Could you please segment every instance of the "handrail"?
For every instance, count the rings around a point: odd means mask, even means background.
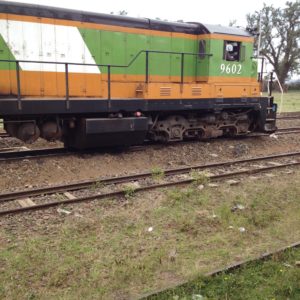
[[[109,66],[119,68],[126,68],[131,66],[134,61],[138,58],[141,53],[146,53],[146,52],[150,53],[167,54],[173,54],[177,55],[181,54],[195,56],[213,56],[213,54],[203,53],[180,52],[165,51],[151,50],[150,50],[140,50],[135,56],[127,65],[123,65],[103,64],[88,64],[84,63],[66,62],[43,61],[20,60],[14,60],[0,59],[0,62],[6,62],[17,63],[15,62],[24,63],[30,63],[49,64],[65,65],[66,64],[70,65],[74,65],[81,66],[79,65],[86,66],[92,66],[107,67]]]
[[[112,99],[111,98],[111,68],[129,68],[137,59],[142,53],[146,53],[145,78],[145,82],[149,83],[149,53],[158,54],[162,54],[181,55],[181,67],[180,65],[181,80],[180,82],[182,86],[184,83],[184,58],[186,55],[193,56],[205,56],[210,57],[214,54],[204,53],[180,52],[169,51],[149,50],[141,50],[130,60],[128,64],[124,65],[104,64],[89,64],[85,63],[65,62],[42,61],[26,60],[18,60],[0,59],[0,63],[16,63],[17,94],[18,104],[18,108],[20,111],[22,107],[21,104],[21,92],[20,69],[20,63],[29,63],[46,64],[65,65],[65,73],[66,95],[66,106],[68,110],[70,106],[69,103],[69,66],[87,66],[107,67],[108,89],[108,100]]]
[[[261,61],[261,71],[257,74],[259,74],[258,78],[258,82],[263,82],[263,74],[265,73],[264,70],[265,57],[263,56],[252,56],[251,59],[258,59],[256,60],[260,59]]]

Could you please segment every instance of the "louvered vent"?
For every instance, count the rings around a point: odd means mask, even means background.
[[[192,96],[201,96],[202,92],[201,87],[192,87]]]
[[[171,96],[171,87],[161,87],[160,90],[160,96]]]

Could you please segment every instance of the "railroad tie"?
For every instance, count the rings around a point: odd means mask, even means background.
[[[64,194],[69,200],[73,200],[77,198],[72,194],[68,192],[65,192]]]
[[[19,199],[18,201],[20,205],[20,206],[24,208],[25,207],[31,207],[37,205],[29,198],[25,198],[23,199]]]

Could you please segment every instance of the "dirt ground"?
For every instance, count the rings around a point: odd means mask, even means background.
[[[0,192],[9,191],[39,186],[60,184],[72,181],[76,181],[122,175],[150,170],[157,168],[163,169],[222,161],[225,160],[266,155],[275,153],[297,151],[300,149],[300,134],[286,135],[288,136],[281,135],[274,137],[245,138],[231,139],[217,139],[204,142],[177,143],[165,146],[151,146],[141,151],[114,151],[105,153],[85,154],[75,154],[70,156],[60,157],[43,158],[4,163],[0,163]],[[282,120],[277,122],[280,128],[300,126],[300,120]],[[13,139],[9,143],[4,138],[0,143],[0,148],[8,145],[25,145]],[[39,148],[48,146],[50,145],[40,139],[34,146]],[[52,143],[51,146],[56,147],[62,146],[60,143]]]

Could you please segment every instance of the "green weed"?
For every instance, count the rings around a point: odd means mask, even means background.
[[[156,167],[151,170],[152,178],[155,180],[159,180],[163,179],[165,175],[164,170],[160,169],[162,168]]]
[[[132,198],[134,195],[136,190],[137,189],[133,186],[127,185],[129,186],[125,186],[123,190],[125,198],[128,199]]]
[[[91,189],[94,190],[101,189],[105,187],[105,184],[101,181],[100,180],[96,182],[91,185]]]
[[[193,180],[194,184],[198,185],[203,184],[201,185],[205,185],[209,183],[210,179],[207,173],[205,172],[201,172],[194,170],[193,169],[190,173],[191,176]]]

